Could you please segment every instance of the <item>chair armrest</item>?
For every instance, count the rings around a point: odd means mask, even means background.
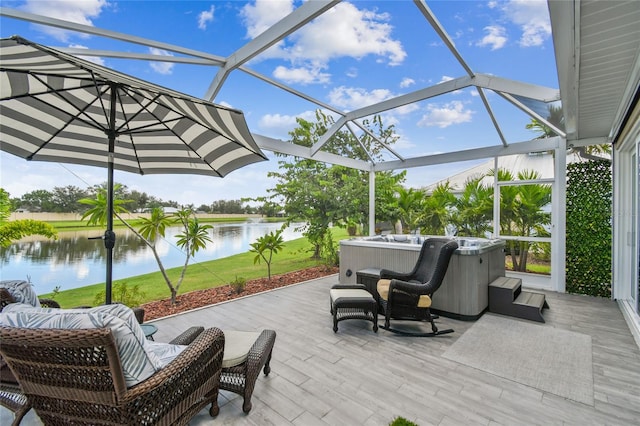
[[[380,272],[380,278],[383,279],[395,279],[404,281],[408,281],[411,277],[411,273],[404,273],[393,271],[386,269],[381,269]]]
[[[425,289],[425,285],[421,284],[408,282],[396,279],[392,279],[390,284],[389,291],[390,293],[396,290],[411,294],[415,294],[417,295],[422,294],[426,294]]]
[[[132,308],[133,311],[139,324],[142,324],[144,321],[145,311],[143,308],[139,307],[134,307],[136,308]]]
[[[169,342],[170,344],[179,345],[188,345],[192,343],[194,339],[204,331],[204,327],[200,326],[193,326],[186,330],[178,336]]]
[[[128,389],[125,394],[122,403],[134,406],[141,404],[146,407],[139,415],[148,416],[156,411],[159,417],[173,408],[181,405],[182,401],[192,398],[198,399],[211,398],[210,402],[214,402],[218,392],[224,348],[224,333],[218,328],[209,328],[200,333],[192,343],[169,364],[146,380]],[[131,420],[137,425],[143,422],[136,419]],[[146,421],[150,420],[144,417]]]
[[[246,363],[246,383],[254,383],[259,374],[261,369],[265,364],[272,351],[275,342],[276,334],[275,330],[263,330],[252,346],[249,352]]]
[[[39,299],[39,300],[41,307],[46,308],[61,308],[60,304],[56,301],[52,299],[42,298]]]

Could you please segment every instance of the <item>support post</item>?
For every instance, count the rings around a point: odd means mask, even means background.
[[[554,182],[552,194],[552,206],[551,253],[551,272],[553,289],[558,292],[563,293],[566,291],[566,173],[567,160],[566,157],[566,139],[563,138],[558,146],[555,150],[554,163]]]
[[[371,236],[375,235],[375,225],[376,221],[375,216],[375,171],[371,170],[369,173],[369,235]]]
[[[498,238],[500,234],[500,210],[501,196],[500,187],[498,184],[498,169],[499,165],[498,161],[498,157],[494,157],[494,187],[493,220],[493,231],[492,238]]]

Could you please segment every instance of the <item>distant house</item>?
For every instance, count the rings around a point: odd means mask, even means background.
[[[498,168],[509,170],[517,178],[518,173],[527,170],[534,170],[539,173],[541,179],[553,178],[554,166],[554,159],[552,154],[548,153],[531,153],[500,157],[498,163]],[[485,175],[494,168],[494,160],[491,159],[469,169],[421,188],[425,193],[431,194],[437,185],[446,183],[448,181],[453,193],[457,195],[461,193],[468,179]],[[582,161],[586,161],[575,153],[567,154],[567,164]],[[493,181],[491,177],[484,177],[483,184],[492,185]]]
[[[163,206],[161,207],[164,213],[171,214],[175,213],[179,211],[179,209],[174,207],[167,207]],[[153,210],[153,208],[145,208],[140,211],[142,213],[151,213]]]

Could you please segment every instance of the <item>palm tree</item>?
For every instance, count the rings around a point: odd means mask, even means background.
[[[456,199],[454,204],[456,213],[452,219],[453,224],[458,228],[458,235],[471,236],[479,237],[484,236],[485,232],[491,230],[493,215],[493,189],[491,186],[482,184],[483,175],[479,175],[468,179],[465,183],[463,191],[460,197]]]
[[[517,213],[515,223],[515,227],[519,235],[528,237],[535,236],[548,236],[548,231],[544,228],[551,223],[551,214],[542,210],[551,203],[551,186],[542,184],[518,185],[518,194]],[[530,243],[526,241],[520,241],[520,250],[518,263],[513,256],[514,265],[514,270],[526,271],[527,261]],[[523,171],[518,174],[518,180],[532,180],[539,179],[540,175],[537,171]]]
[[[283,249],[284,244],[284,240],[282,236],[282,228],[274,232],[272,230],[270,233],[258,238],[255,242],[250,244],[251,248],[250,251],[256,253],[253,264],[260,263],[261,259],[264,260],[267,265],[268,271],[268,279],[271,280],[271,264],[273,255],[276,254]],[[268,252],[268,257],[266,254]]]
[[[588,160],[600,160],[611,161],[611,159],[606,156],[611,154],[611,144],[601,144],[582,147],[573,147],[572,151],[577,153],[582,158]],[[556,133],[548,126],[536,119],[532,118],[530,122],[526,125],[526,129],[531,130],[537,133],[536,139],[541,139],[556,136]],[[558,106],[550,105],[549,110],[549,114],[547,118],[548,122],[552,124],[561,130],[565,131],[565,123],[562,109]],[[602,156],[604,153],[605,157]]]
[[[29,235],[41,235],[48,238],[57,239],[57,231],[50,224],[40,221],[27,219],[8,221],[12,210],[8,192],[0,187],[0,247],[8,247],[13,242]]]
[[[432,235],[441,235],[445,233],[445,226],[451,221],[451,211],[455,203],[456,198],[452,192],[450,183],[447,181],[444,183],[440,183],[436,186],[431,195],[424,198],[422,205],[422,212],[417,220],[423,234]]]
[[[425,195],[424,192],[410,188],[411,189],[400,188],[398,191],[397,206],[400,214],[400,218],[404,227],[406,224],[406,231],[411,231],[417,229],[417,223],[416,221],[420,213],[420,206]]]
[[[530,122],[526,125],[526,129],[531,130],[539,134],[536,139],[548,138],[558,135],[550,127],[536,119],[532,118]],[[560,130],[564,130],[564,118],[561,106],[549,105],[549,114],[547,118],[548,122]]]
[[[140,237],[151,250],[158,265],[160,271],[171,292],[172,298],[172,304],[174,304],[175,295],[177,291],[171,283],[157,251],[156,245],[159,240],[164,238],[166,227],[172,224],[174,220],[165,214],[162,208],[157,207],[151,210],[149,218],[140,217],[141,223],[141,227],[137,230],[130,228],[134,233]]]
[[[95,198],[84,198],[77,201],[80,203],[91,207],[85,212],[81,218],[82,221],[88,218],[87,224],[91,226],[104,225],[107,221],[107,189],[102,186],[95,186]],[[123,206],[130,202],[130,200],[124,200],[114,195],[113,204],[113,211],[116,216],[122,213],[126,213],[130,212]],[[122,185],[117,183],[114,186],[114,194],[117,194],[121,192]],[[127,225],[127,222],[122,221]]]
[[[551,223],[551,214],[543,210],[551,201],[551,185],[539,184],[529,184],[525,185],[518,185],[500,186],[500,228],[501,235],[530,237],[535,236],[548,236],[548,231],[544,228]],[[531,243],[526,241],[507,240],[507,245],[513,264],[513,270],[518,271],[526,271],[528,256]],[[535,180],[540,178],[540,174],[535,171],[524,170],[518,174],[517,180]],[[510,171],[503,169],[498,169],[498,181],[512,181],[516,180]],[[488,175],[494,175],[492,170]]]
[[[160,271],[171,293],[171,303],[175,306],[177,294],[186,272],[189,261],[200,249],[205,247],[207,242],[212,242],[207,231],[213,227],[209,225],[200,225],[195,218],[191,209],[183,209],[172,215],[166,215],[162,208],[153,208],[149,218],[140,217],[142,224],[137,231],[119,215],[127,211],[123,206],[129,200],[113,199],[114,215],[117,218],[135,234],[151,249]],[[171,281],[157,251],[156,245],[159,240],[165,237],[166,228],[176,222],[180,222],[183,228],[183,233],[178,234],[178,246],[185,251],[186,259],[179,278],[176,284]],[[81,199],[81,203],[94,206],[83,215],[82,219],[89,218],[88,224],[105,224],[107,216],[106,190],[98,188],[95,199]]]
[[[177,234],[178,239],[176,243],[186,254],[185,262],[178,281],[175,286],[175,292],[177,292],[184,278],[189,261],[199,250],[205,248],[207,244],[212,241],[208,231],[214,227],[208,224],[204,225],[200,224],[194,214],[193,209],[182,209],[174,214],[174,215],[182,225],[184,230],[182,233]],[[172,290],[172,302],[176,299]]]
[[[149,218],[140,218],[143,223],[138,233],[152,250],[164,279],[171,293],[171,303],[175,306],[178,291],[183,281],[190,259],[201,249],[205,247],[208,242],[213,242],[207,232],[214,227],[210,225],[201,225],[194,216],[193,210],[189,209],[182,209],[172,215],[166,215],[161,208],[154,208]],[[183,232],[177,235],[177,244],[184,252],[186,256],[178,281],[174,284],[166,273],[156,249],[156,242],[165,236],[166,227],[178,221],[182,226]]]

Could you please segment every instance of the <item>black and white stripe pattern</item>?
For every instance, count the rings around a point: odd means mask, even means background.
[[[223,176],[240,167],[266,159],[254,140],[240,111],[220,106],[137,79],[44,46],[38,45],[17,37],[0,40],[0,149],[29,160],[62,162],[107,167],[110,100],[115,87],[116,104],[114,169],[143,174],[197,174]]]

